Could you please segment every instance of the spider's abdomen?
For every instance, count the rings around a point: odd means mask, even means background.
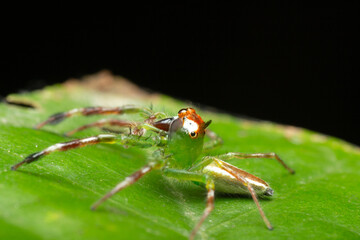
[[[215,182],[215,186],[216,186],[215,190],[219,192],[237,194],[249,194],[249,191],[246,185],[231,174],[218,166],[217,164],[213,162],[205,167],[202,171],[213,178]],[[273,192],[268,183],[259,178],[240,169],[228,163],[222,161],[222,163],[227,165],[227,167],[231,167],[234,170],[240,175],[241,175],[244,180],[254,189],[257,195],[261,195],[272,196]]]

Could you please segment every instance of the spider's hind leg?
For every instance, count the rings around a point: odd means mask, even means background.
[[[57,113],[51,116],[46,120],[35,126],[36,129],[41,129],[44,125],[51,124],[53,125],[61,122],[67,118],[77,115],[86,116],[97,115],[101,115],[118,114],[116,115],[125,114],[129,114],[142,113],[146,115],[152,115],[152,111],[151,110],[147,108],[137,107],[129,105],[125,105],[127,106],[117,107],[90,107],[74,109],[71,110],[66,112]]]
[[[134,127],[139,124],[132,122],[123,120],[113,119],[103,119],[98,121],[81,126],[66,133],[65,134],[66,136],[70,136],[76,133],[87,129],[96,127],[101,128],[105,126],[115,126],[125,128],[127,127],[130,128]]]
[[[40,159],[40,158],[57,151],[66,151],[72,149],[78,148],[101,143],[107,143],[109,144],[118,143],[122,145],[137,146],[141,148],[145,148],[153,146],[162,142],[160,137],[156,138],[157,137],[149,138],[140,138],[136,135],[123,135],[103,134],[99,134],[101,135],[80,139],[78,139],[66,142],[60,143],[55,144],[39,152],[34,153],[25,158],[24,160],[16,164],[11,167],[12,170],[16,170],[22,165],[31,163]]]
[[[117,138],[115,135],[107,134],[102,134],[97,136],[80,139],[78,139],[71,141],[62,143],[58,143],[51,146],[39,152],[34,153],[29,155],[22,161],[16,164],[11,167],[12,170],[16,170],[21,166],[24,164],[29,164],[40,159],[42,157],[56,151],[66,151],[72,149],[100,143],[115,143]]]
[[[228,160],[232,158],[244,159],[253,158],[261,158],[274,159],[278,161],[282,166],[292,174],[295,174],[295,170],[294,170],[287,165],[276,153],[249,153],[251,154],[244,153],[234,152],[231,152],[217,156],[220,160],[221,159],[225,161]]]
[[[199,182],[205,184],[207,191],[207,200],[206,207],[200,219],[197,223],[195,227],[193,229],[189,237],[190,240],[194,239],[194,238],[205,220],[207,218],[214,208],[215,188],[215,184],[213,179],[207,175],[202,173],[194,172],[186,171],[188,170],[174,169],[167,168],[163,170],[165,175],[169,177],[177,179],[184,180]]]
[[[155,161],[151,162],[143,167],[139,170],[135,172],[131,175],[127,177],[122,181],[119,183],[110,191],[95,203],[93,204],[91,208],[92,210],[96,210],[98,206],[118,192],[127,187],[133,184],[146,174],[150,172],[151,170],[162,167],[163,161],[159,160],[161,161]]]

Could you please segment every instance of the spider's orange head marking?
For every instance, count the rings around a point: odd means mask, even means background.
[[[197,123],[199,126],[205,122],[202,119],[196,112],[193,108],[182,108],[178,113],[178,117],[180,118],[184,118],[184,117]]]
[[[178,117],[182,119],[183,121],[183,128],[189,133],[190,137],[195,138],[200,134],[204,134],[205,133],[205,129],[208,125],[210,123],[205,123],[202,119],[196,112],[193,108],[182,108],[178,113]]]

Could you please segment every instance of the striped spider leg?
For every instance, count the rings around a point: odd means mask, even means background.
[[[61,143],[58,143],[48,147],[41,151],[29,155],[22,161],[16,164],[11,167],[12,170],[17,170],[21,166],[25,164],[29,164],[36,161],[45,156],[57,151],[67,151],[73,149],[101,143],[112,144],[118,143],[124,145],[136,146],[141,148],[145,148],[153,146],[161,143],[161,139],[159,137],[147,138],[139,138],[139,136],[133,135],[122,135],[104,134],[100,134],[100,135],[79,139]]]
[[[126,106],[116,107],[92,107],[78,108],[67,111],[54,114],[51,116],[46,120],[40,123],[35,126],[35,129],[39,129],[48,124],[52,125],[57,124],[68,118],[75,116],[82,116],[105,115],[112,115],[133,114],[138,113],[148,115],[152,115],[152,111],[150,109],[146,108],[142,108],[130,105],[124,105]]]
[[[130,128],[136,127],[137,124],[126,120],[114,119],[104,119],[97,121],[87,124],[84,125],[72,130],[65,133],[65,136],[70,136],[76,133],[87,129],[96,127],[101,128],[107,126],[115,126],[125,128]]]
[[[166,116],[164,113],[160,112],[153,113],[151,109],[143,107],[139,107],[131,105],[124,105],[126,106],[114,107],[92,107],[78,108],[67,111],[54,114],[44,121],[36,125],[34,129],[39,129],[48,124],[53,125],[57,124],[68,118],[75,116],[83,116],[106,115],[113,115],[134,114],[138,114],[146,116],[148,118],[143,122],[152,126],[158,117],[162,117]],[[104,119],[98,121],[81,126],[66,133],[65,135],[68,136],[72,135],[77,132],[82,131],[89,128],[96,127],[102,127],[108,125],[112,126],[127,127],[136,130],[136,126],[140,123],[136,123],[129,121],[125,120],[113,119]],[[144,132],[138,133],[139,135]]]

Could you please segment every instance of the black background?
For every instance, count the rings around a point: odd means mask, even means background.
[[[358,77],[358,55],[355,50],[359,42],[355,38],[359,31],[358,17],[359,9],[355,3],[343,3],[331,6],[306,7],[291,3],[271,7],[248,3],[238,6],[231,4],[214,4],[203,1],[189,4],[158,5],[146,4],[111,6],[94,6],[97,10],[89,11],[83,9],[69,12],[70,7],[57,6],[40,12],[26,11],[26,14],[15,11],[3,21],[2,38],[7,43],[3,45],[3,61],[5,69],[0,89],[0,95],[4,97],[9,93],[35,89],[73,77],[79,77],[105,69],[129,79],[142,87],[240,115],[303,127],[342,138],[360,146],[359,127],[360,117]]]

